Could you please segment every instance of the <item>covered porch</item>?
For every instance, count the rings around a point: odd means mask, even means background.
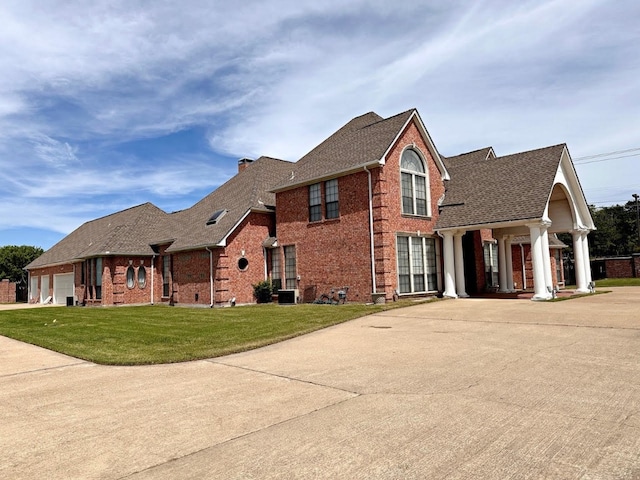
[[[553,280],[550,246],[550,236],[559,233],[571,233],[577,287],[575,293],[588,293],[592,281],[589,259],[588,232],[595,228],[585,199],[566,148],[555,147],[522,155],[538,161],[538,168],[545,166],[546,172],[531,172],[528,178],[515,172],[512,178],[521,178],[517,185],[508,184],[509,176],[502,177],[502,185],[494,185],[501,190],[487,193],[479,192],[462,202],[441,205],[445,220],[438,231],[443,240],[444,296],[452,298],[468,297],[467,287],[469,282],[466,276],[470,269],[470,262],[477,263],[477,252],[474,258],[468,258],[470,250],[462,244],[466,232],[489,231],[497,247],[497,294],[511,294],[518,291],[514,282],[514,262],[512,246],[515,238],[530,237],[533,290],[532,300],[546,300],[552,298],[557,285]],[[488,159],[473,165],[470,173],[491,170],[491,164],[503,159]],[[532,162],[524,162],[522,158],[510,158],[503,167],[512,168],[522,161],[521,167],[532,169]],[[488,210],[488,221],[481,222],[483,207]],[[466,219],[474,222],[462,224]],[[472,187],[470,181],[465,188]]]

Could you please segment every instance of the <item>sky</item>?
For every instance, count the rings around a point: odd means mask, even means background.
[[[637,0],[436,1],[284,0],[231,2],[211,0],[147,1],[2,0],[0,10],[0,245],[34,245],[47,249],[84,222],[149,201],[168,212],[187,208],[235,174],[238,158],[266,156],[295,161],[352,118],[372,110],[386,118],[411,108],[417,108],[439,152],[447,157],[492,145],[498,156],[567,142],[588,203],[600,206],[625,202],[640,191],[640,10]]]

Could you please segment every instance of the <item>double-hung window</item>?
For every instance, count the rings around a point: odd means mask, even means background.
[[[309,186],[309,221],[312,222],[320,221],[322,218],[322,207],[321,186],[320,182]]]
[[[321,183],[313,184],[309,186],[309,222],[317,222],[323,220],[323,201],[322,188],[324,184],[324,219],[334,219],[339,218],[339,205],[338,182],[337,178]]]
[[[272,248],[271,251],[271,275],[273,291],[277,293],[282,287],[280,259],[280,252],[279,248]]]
[[[435,238],[403,236],[397,236],[397,254],[399,289],[399,293],[423,293],[437,290],[437,264]]]
[[[171,259],[170,255],[164,255],[162,258],[162,274],[163,290],[162,297],[169,297],[170,293],[171,264]]]
[[[295,289],[297,286],[297,276],[296,255],[296,251],[295,246],[291,245],[291,246],[284,246],[285,268],[285,283],[286,289]]]
[[[402,201],[402,213],[411,215],[430,216],[431,212],[428,178],[426,172],[424,163],[418,154],[414,150],[408,149],[403,152],[401,159],[401,179]]]
[[[325,200],[326,204],[325,206],[326,212],[325,217],[329,219],[339,218],[339,209],[338,186],[338,180],[336,179],[325,182]]]

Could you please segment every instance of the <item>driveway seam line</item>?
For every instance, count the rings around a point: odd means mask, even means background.
[[[23,371],[15,373],[0,375],[0,378],[8,378],[23,375],[40,372],[59,369],[72,366],[77,366],[85,364],[92,365],[92,362],[83,361],[73,363],[51,367],[48,367],[32,370]]]
[[[246,367],[226,363],[213,359],[208,359],[204,361],[212,363],[234,368],[236,368],[247,371],[266,375],[307,384],[311,385],[330,389],[346,393],[349,393],[358,396],[362,395],[362,393],[349,390],[319,383],[308,380],[301,379],[288,376]]]
[[[554,327],[562,327],[585,328],[619,330],[631,330],[633,331],[640,330],[640,328],[632,327],[611,326],[603,325],[602,326],[596,325],[563,324],[555,323],[527,322],[506,322],[487,320],[471,320],[435,317],[410,316],[404,315],[385,315],[388,317],[402,319],[417,319],[429,321],[446,321],[464,323],[480,323],[504,325],[516,325]]]
[[[356,394],[355,396],[331,403],[302,414],[288,418],[252,431],[241,434],[217,443],[213,444],[178,457],[171,458],[162,462],[125,475],[118,478],[118,480],[129,478],[144,472],[149,471],[173,463],[214,448],[218,448],[226,444],[261,432],[305,417],[321,411],[328,408],[333,407],[352,400],[361,396],[360,394]]]

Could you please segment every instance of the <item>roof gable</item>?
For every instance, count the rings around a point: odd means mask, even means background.
[[[435,229],[441,229],[533,219],[542,219],[552,190],[557,169],[566,146],[562,144],[521,153],[478,161],[479,154],[474,155],[475,161],[468,159],[458,162],[448,159],[451,178],[446,187],[445,197],[440,207],[440,213]]]
[[[288,179],[275,187],[273,191],[280,191],[311,183],[320,179],[338,176],[361,169],[366,166],[374,166],[384,164],[386,156],[410,121],[416,122],[444,176],[447,176],[445,168],[416,110],[412,109],[385,119],[372,112],[366,114],[353,119],[300,159],[293,167]]]

